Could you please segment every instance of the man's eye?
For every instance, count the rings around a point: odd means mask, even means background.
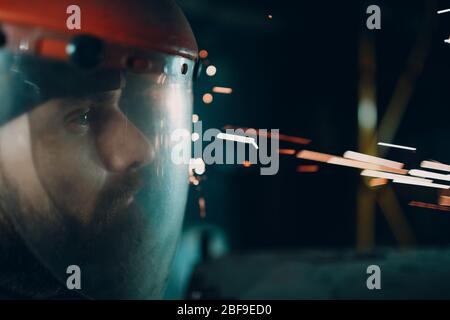
[[[87,126],[90,124],[92,116],[91,113],[92,113],[91,110],[88,111],[81,114],[76,117],[75,122],[79,125]]]
[[[78,110],[70,114],[67,118],[68,122],[79,125],[83,126],[87,126],[88,125],[92,122],[93,118],[93,112],[91,108],[85,108],[87,109]]]
[[[82,129],[84,130],[89,128],[93,121],[93,110],[90,108],[84,108],[86,109],[77,110],[73,112],[66,116],[66,124],[68,128],[72,131],[76,132]]]

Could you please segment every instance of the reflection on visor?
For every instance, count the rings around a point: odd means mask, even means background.
[[[13,57],[3,57],[2,64],[7,60],[16,62],[17,68],[7,76],[20,75],[22,86],[10,85],[4,96],[8,111],[3,114],[5,120],[15,114],[14,120],[7,122],[0,128],[0,197],[7,200],[0,202],[1,209],[14,224],[26,244],[44,267],[51,271],[65,290],[68,266],[77,266],[81,271],[80,292],[88,297],[103,298],[156,298],[161,297],[181,227],[188,188],[188,168],[184,165],[176,165],[171,160],[171,133],[177,129],[190,130],[192,102],[191,82],[170,74],[136,74],[129,72],[100,71],[88,73],[57,65],[49,69],[47,64],[30,59],[18,60]],[[169,68],[182,62],[180,58],[167,56],[166,60]],[[17,111],[22,102],[24,107],[26,114]],[[23,265],[23,272],[34,274]],[[0,80],[10,84],[10,78]]]
[[[63,63],[55,61],[40,61],[31,56],[14,56],[4,53],[0,56],[3,79],[1,79],[4,88],[9,88],[2,92],[3,97],[2,101],[9,101],[7,105],[2,107],[0,122],[2,124],[25,112],[30,111],[33,107],[42,103],[51,98],[64,97],[73,97],[106,91],[116,90],[125,87],[123,72],[113,70],[89,71],[84,71]]]

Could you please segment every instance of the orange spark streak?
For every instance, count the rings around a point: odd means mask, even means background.
[[[306,145],[311,143],[311,140],[309,139],[281,134],[278,134],[277,137],[280,141],[290,142],[292,143]],[[227,125],[222,128],[227,129],[240,129],[244,131],[251,129],[251,128],[233,126],[231,125]],[[256,135],[265,137],[270,138],[272,138],[272,134],[270,132],[266,133],[260,132],[260,130],[254,130],[256,131]],[[248,135],[252,135],[250,132]]]
[[[198,203],[199,203],[200,215],[203,219],[204,218],[206,217],[206,213],[205,200],[203,197],[200,197]]]
[[[316,161],[321,162],[355,168],[389,172],[394,173],[400,174],[404,175],[408,173],[408,171],[403,169],[392,168],[354,160],[347,159],[340,157],[327,154],[320,153],[307,150],[303,150],[297,154],[297,158]]]
[[[344,153],[343,157],[348,159],[375,164],[379,165],[393,168],[402,169],[405,165],[402,163],[373,156],[361,153],[350,151],[348,151]]]
[[[222,87],[213,87],[212,91],[215,93],[227,94],[231,94],[233,91],[233,89],[232,88]]]
[[[296,150],[292,149],[279,149],[279,154],[288,155],[294,155],[296,154]]]
[[[450,207],[450,196],[445,196],[441,195],[439,199],[439,205],[443,206]]]
[[[427,203],[415,201],[411,201],[408,205],[422,208],[437,210],[442,211],[450,211],[450,207],[443,206],[434,204]]]
[[[388,183],[388,180],[383,178],[374,178],[370,180],[369,185],[371,187],[376,187],[380,186],[385,185]]]
[[[421,163],[421,167],[424,168],[436,170],[450,172],[450,165],[443,164],[438,162],[428,161],[424,161]]]
[[[297,172],[302,173],[313,173],[318,171],[319,170],[319,166],[315,165],[302,165],[297,167]]]

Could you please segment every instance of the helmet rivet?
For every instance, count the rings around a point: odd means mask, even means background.
[[[188,66],[185,62],[182,66],[181,71],[182,74],[185,75],[188,73]]]
[[[99,39],[95,37],[87,35],[81,35],[76,37],[66,46],[66,51],[69,56],[71,62],[77,66],[84,69],[88,69],[93,68],[97,66],[103,61],[104,57],[104,46],[103,42]]]

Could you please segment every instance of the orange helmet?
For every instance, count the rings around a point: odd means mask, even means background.
[[[197,46],[189,24],[180,10],[171,0],[78,0],[76,7],[71,0],[0,0],[0,201],[0,212],[13,226],[39,264],[58,281],[61,290],[72,290],[93,298],[158,298],[162,295],[182,223],[188,188],[188,163],[177,163],[172,160],[174,146],[190,151],[190,138],[174,142],[172,133],[180,129],[191,132],[192,86],[197,57]],[[39,297],[51,296],[55,288],[42,288],[42,275],[22,260],[11,258],[8,263],[22,282],[9,284],[9,288],[24,288],[20,294],[39,293]],[[79,277],[71,272],[80,271]]]
[[[98,38],[108,45],[130,49],[118,56],[111,52],[107,52],[107,56],[119,59],[115,63],[125,63],[134,57],[138,51],[155,51],[184,57],[193,60],[197,58],[197,45],[191,29],[186,19],[179,8],[171,1],[130,1],[112,0],[108,1],[90,0],[83,0],[77,1],[80,15],[80,29],[69,30],[66,22],[71,13],[67,13],[74,1],[64,0],[29,0],[25,1],[9,0],[0,0],[0,21],[3,25],[6,38],[6,46],[11,49],[52,57],[68,58],[67,46],[74,37],[87,34]]]

